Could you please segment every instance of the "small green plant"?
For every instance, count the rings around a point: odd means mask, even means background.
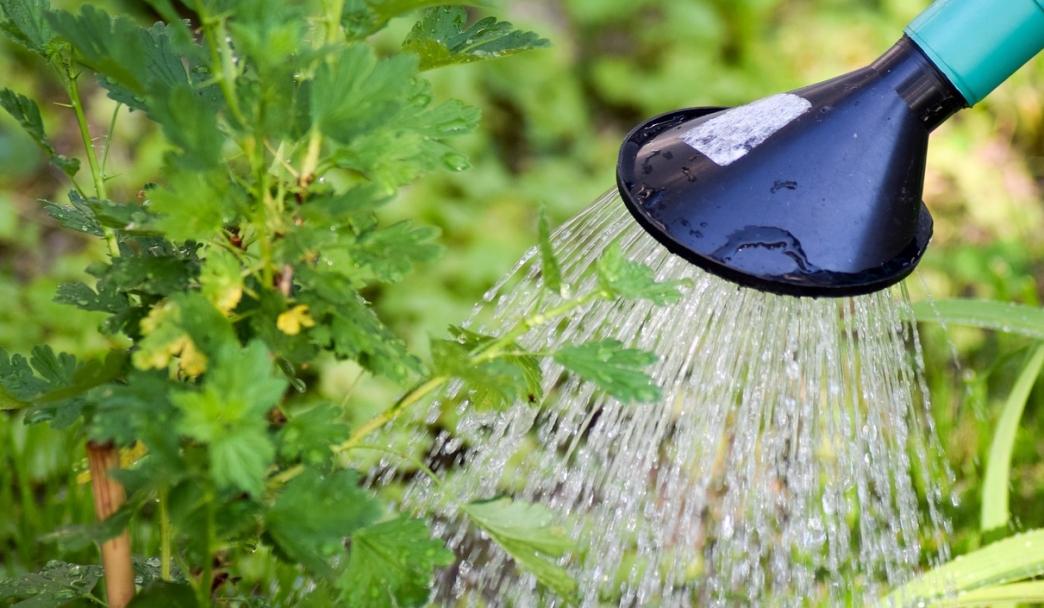
[[[435,229],[405,222],[384,226],[375,213],[403,186],[434,170],[463,170],[469,163],[447,140],[476,128],[478,111],[455,100],[436,102],[422,70],[498,57],[548,45],[547,41],[489,17],[468,26],[468,11],[426,0],[351,0],[291,3],[269,0],[149,0],[166,22],[147,27],[86,4],[77,14],[51,9],[45,0],[0,0],[3,33],[48,63],[66,94],[88,169],[50,143],[36,101],[4,88],[0,101],[72,183],[67,202],[43,201],[50,215],[67,229],[105,240],[109,258],[86,269],[94,281],[61,284],[56,301],[107,315],[99,331],[126,341],[99,360],[84,361],[39,345],[27,357],[0,352],[0,409],[25,411],[25,420],[66,430],[86,442],[98,521],[54,531],[52,541],[102,545],[101,566],[51,562],[42,571],[0,582],[0,601],[30,598],[33,606],[59,605],[78,598],[115,607],[161,600],[175,606],[300,604],[366,606],[418,606],[427,602],[434,569],[455,559],[431,533],[425,514],[401,513],[360,484],[361,472],[349,467],[351,451],[371,446],[363,441],[455,377],[494,408],[541,391],[539,359],[547,356],[625,401],[652,400],[658,391],[642,370],[653,356],[610,340],[539,353],[522,350],[516,341],[527,332],[595,299],[643,298],[662,303],[677,298],[677,284],[657,284],[646,267],[627,261],[613,248],[600,263],[598,288],[575,296],[563,285],[541,220],[544,283],[565,302],[548,310],[532,311],[498,337],[454,329],[448,339],[432,340],[430,362],[416,355],[378,317],[360,292],[404,280],[416,264],[432,261],[440,252]],[[572,546],[542,507],[503,499],[463,507],[473,523],[553,591],[569,599],[575,586],[557,560]],[[134,202],[111,200],[107,162],[112,132],[123,112],[143,112],[170,144],[160,172]],[[353,402],[328,403],[317,395],[308,371],[325,352],[402,385],[402,398],[356,429],[344,422]],[[240,586],[231,576],[238,561],[261,555],[284,564],[283,587],[274,591]],[[94,80],[118,103],[99,147],[87,118],[82,93]],[[388,21],[426,8],[397,53],[380,55],[370,40]],[[131,518],[144,518],[155,530],[160,554],[132,556],[126,528]],[[134,463],[119,469],[121,449]]]

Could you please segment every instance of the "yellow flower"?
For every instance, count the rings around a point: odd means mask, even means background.
[[[291,309],[280,314],[277,320],[277,326],[279,330],[288,335],[296,335],[300,332],[302,327],[313,327],[315,323],[314,319],[310,316],[307,305],[297,305]]]

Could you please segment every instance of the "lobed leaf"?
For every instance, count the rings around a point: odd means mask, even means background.
[[[95,236],[103,236],[103,231],[101,226],[87,202],[79,193],[74,190],[69,192],[70,205],[64,205],[41,199],[40,202],[47,211],[49,216],[58,221],[61,227]]]
[[[39,108],[35,101],[5,88],[0,91],[0,104],[21,126],[25,131],[48,155],[51,163],[57,167],[70,177],[76,176],[81,162],[77,159],[58,154],[46,136]]]
[[[576,582],[563,567],[553,561],[574,549],[575,543],[562,528],[553,524],[553,513],[546,506],[516,501],[506,497],[487,501],[469,503],[462,508],[472,521],[511,556],[519,566],[533,574],[542,583],[568,601],[575,601]]]
[[[530,393],[530,379],[527,375],[527,368],[535,364],[535,358],[522,355],[514,355],[510,357],[501,357],[476,363],[468,347],[458,341],[442,340],[433,340],[431,346],[433,373],[437,375],[457,378],[463,380],[470,391],[473,404],[481,408],[496,408],[512,403],[521,396]]]
[[[691,280],[682,280],[658,282],[654,278],[652,269],[645,265],[625,259],[618,242],[613,242],[602,254],[595,264],[600,286],[609,296],[650,300],[657,305],[671,304],[681,299],[679,288],[691,285]]]
[[[103,576],[102,566],[88,566],[50,560],[41,571],[5,579],[0,579],[0,601],[15,598],[32,598],[17,604],[20,608],[40,608],[65,605],[74,600],[91,595],[93,588]]]
[[[404,381],[420,370],[420,361],[407,351],[405,343],[380,321],[349,280],[335,272],[318,272],[302,265],[294,274],[302,287],[297,300],[307,305],[316,325],[307,330],[306,334],[318,347],[330,350],[339,358],[357,360],[364,368],[398,381]]]
[[[349,255],[359,264],[371,269],[376,279],[385,283],[398,282],[407,274],[412,271],[415,263],[432,261],[441,254],[442,247],[433,241],[439,234],[438,228],[430,227],[414,227],[410,221],[402,221],[392,225],[363,233],[349,248]]]
[[[309,464],[316,465],[328,461],[332,454],[330,447],[347,439],[349,432],[347,424],[341,420],[341,411],[330,404],[322,404],[302,412],[293,412],[288,414],[288,420],[279,432],[278,448],[280,455],[292,461],[299,459]]]
[[[47,21],[48,15],[52,12],[48,0],[0,0],[0,9],[6,19],[0,23],[0,30],[13,40],[36,54],[47,57],[49,53],[49,45],[55,36]]]
[[[501,57],[539,48],[547,48],[551,45],[548,40],[540,38],[536,33],[516,30],[512,24],[487,17],[467,28],[467,11],[461,6],[441,6],[427,10],[421,21],[416,24],[403,43],[403,49],[419,55],[421,71],[445,66]]]
[[[349,470],[338,470],[324,475],[313,468],[307,468],[284,487],[275,502],[265,513],[265,522],[269,533],[283,552],[293,560],[304,565],[312,572],[326,576],[333,576],[333,570],[329,564],[331,557],[345,554],[344,539],[360,528],[372,524],[381,516],[381,507],[370,494],[359,487],[359,473]]]
[[[652,378],[642,370],[659,359],[655,354],[638,349],[626,349],[620,341],[609,339],[560,349],[553,354],[554,360],[564,367],[601,388],[623,403],[652,402],[659,400],[660,392]]]
[[[430,594],[430,585],[435,567],[449,565],[456,559],[440,540],[431,539],[424,521],[402,517],[357,530],[352,536],[348,565],[338,582],[342,602],[355,608],[416,607],[426,605]]]

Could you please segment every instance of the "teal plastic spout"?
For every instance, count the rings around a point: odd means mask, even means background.
[[[938,0],[911,22],[905,32],[960,92],[971,106],[980,101],[1030,59],[1044,48],[1044,0]]]

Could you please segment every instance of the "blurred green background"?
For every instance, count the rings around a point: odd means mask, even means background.
[[[905,24],[929,3],[922,0],[502,0],[489,12],[550,39],[554,47],[486,63],[452,67],[429,74],[438,96],[459,98],[483,109],[481,131],[457,142],[472,158],[469,171],[431,175],[404,191],[383,213],[388,220],[409,217],[441,228],[445,256],[399,284],[367,293],[385,319],[423,353],[428,337],[465,318],[474,304],[535,240],[537,208],[545,204],[554,225],[565,221],[613,185],[618,143],[634,125],[653,115],[685,106],[738,104],[821,80],[866,65],[898,39]],[[969,296],[1039,304],[1044,248],[1044,58],[1033,61],[978,106],[957,115],[933,136],[924,196],[937,222],[931,249],[907,285],[913,299]],[[63,200],[69,184],[5,113],[0,115],[0,347],[21,354],[40,343],[88,357],[108,345],[94,330],[101,317],[51,303],[57,283],[83,278],[86,264],[104,257],[103,244],[57,228],[35,199]],[[955,526],[952,543],[958,554],[983,543],[978,531],[979,483],[995,418],[1019,368],[1029,340],[981,330],[922,326],[926,368],[938,430],[957,478],[952,490],[961,501],[951,512]],[[94,561],[92,550],[62,554],[36,538],[62,524],[88,521],[92,513],[87,490],[75,482],[83,449],[49,427],[24,427],[18,414],[0,412],[0,577],[39,568],[49,558]],[[1016,445],[1011,484],[1016,530],[1044,526],[1044,390],[1032,393]],[[145,182],[155,180],[164,144],[141,115],[122,114],[108,160],[116,175],[113,198],[130,201]],[[5,86],[38,99],[55,99],[59,92],[38,62],[3,39],[0,43],[0,70]],[[359,373],[350,364],[328,364],[323,375],[325,392],[360,400],[359,416],[386,406],[394,389],[372,381],[355,386]],[[42,103],[49,134],[61,153],[80,156],[70,114]],[[105,134],[114,104],[92,85],[87,103],[95,134]],[[97,4],[153,21],[140,2],[107,0]],[[381,34],[381,44],[394,49],[413,23],[403,20]],[[55,1],[56,6],[75,9],[79,2]]]

